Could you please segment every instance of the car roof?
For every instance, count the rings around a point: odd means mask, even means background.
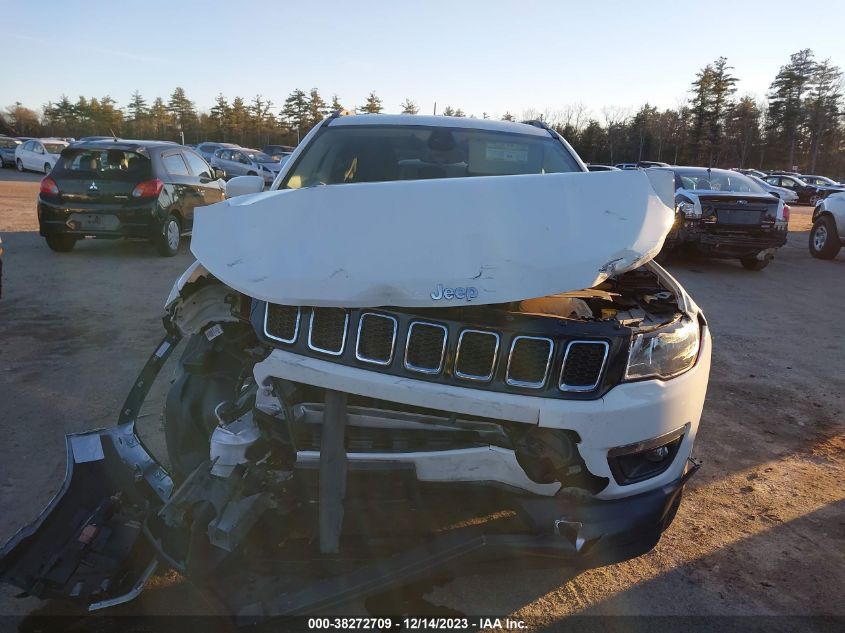
[[[468,117],[457,117],[438,115],[365,114],[339,116],[329,120],[328,125],[332,127],[340,127],[362,125],[397,126],[423,126],[465,128],[505,132],[537,136],[548,136],[549,132],[545,129],[524,123],[486,119],[479,119]]]
[[[125,151],[133,151],[141,148],[146,149],[165,148],[178,148],[187,149],[186,147],[170,141],[118,139],[119,140],[108,139],[110,140],[97,140],[76,142],[72,144],[74,149],[113,149]]]

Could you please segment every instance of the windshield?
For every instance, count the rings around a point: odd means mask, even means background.
[[[66,144],[52,143],[44,143],[43,145],[48,153],[55,154],[60,154],[63,149],[67,146]]]
[[[689,190],[701,190],[746,193],[766,193],[765,189],[745,175],[735,172],[714,169],[710,170],[703,169],[691,169],[675,170],[676,178],[676,188],[683,188]]]
[[[268,163],[277,162],[270,156],[262,152],[245,152],[248,157],[255,162],[262,163]]]
[[[325,127],[301,154],[292,170],[281,184],[280,188],[310,187],[315,185],[500,175],[553,173],[581,171],[575,159],[558,140],[549,136],[537,136],[477,129],[413,126],[355,126]]]

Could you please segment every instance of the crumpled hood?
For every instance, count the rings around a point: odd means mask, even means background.
[[[596,286],[608,277],[637,267],[657,255],[674,220],[672,173],[654,170],[481,177],[337,185],[267,192],[235,198],[196,210],[191,249],[202,265],[223,283],[253,298],[289,305],[356,307],[443,307],[454,305],[501,303]]]

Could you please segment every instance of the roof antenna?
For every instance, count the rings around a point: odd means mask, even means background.
[[[110,131],[114,141],[117,141],[118,139],[112,128],[109,128],[109,132]]]

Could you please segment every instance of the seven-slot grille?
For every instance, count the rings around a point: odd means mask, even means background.
[[[549,337],[521,335],[505,338],[507,353],[499,354],[502,335],[498,332],[468,328],[458,329],[456,342],[444,324],[411,319],[400,322],[398,318],[384,313],[363,311],[355,321],[349,311],[338,308],[300,308],[267,303],[264,318],[264,332],[270,339],[294,346],[303,338],[309,349],[322,354],[342,356],[346,350],[347,337],[352,336],[355,360],[388,369],[398,354],[400,366],[408,371],[430,376],[451,375],[460,381],[491,382],[498,376],[509,387],[530,390],[544,389],[548,384],[553,362],[560,370],[557,388],[564,392],[590,392],[598,388],[607,362],[610,346],[606,341],[575,340],[558,344],[559,354],[555,354],[556,342]],[[396,354],[397,343],[403,343],[405,349]],[[496,373],[499,364],[504,365],[504,372]],[[454,349],[454,358],[446,353],[450,348]]]
[[[574,341],[567,345],[562,366],[559,386],[562,391],[591,391],[597,387],[606,361],[609,349],[608,343],[601,341]]]

